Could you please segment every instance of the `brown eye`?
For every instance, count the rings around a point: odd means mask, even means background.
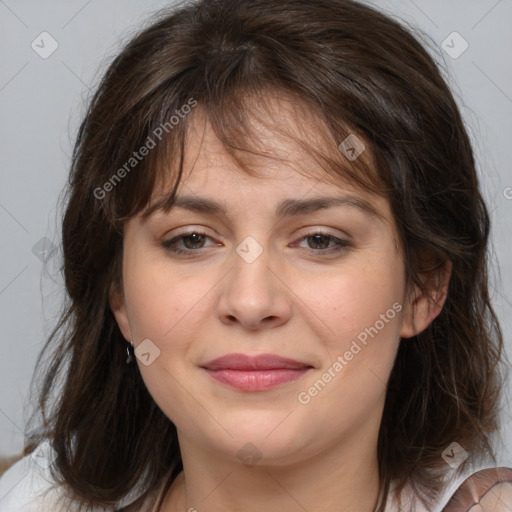
[[[314,232],[306,235],[298,242],[306,241],[307,245],[306,249],[315,254],[328,254],[340,252],[351,246],[349,242],[336,237],[328,233],[320,232]]]
[[[203,234],[199,233],[192,233],[190,234],[182,237],[185,246],[189,249],[195,249],[199,248],[204,244],[204,240],[205,236]],[[190,245],[186,242],[190,240]]]
[[[316,235],[311,235],[306,237],[308,240],[308,245],[313,249],[327,249],[332,238],[328,236],[320,234],[314,234]]]
[[[199,250],[205,248],[205,241],[212,238],[205,233],[196,230],[182,234],[162,243],[162,246],[167,250],[173,253],[180,254],[192,254],[196,252],[199,253]]]

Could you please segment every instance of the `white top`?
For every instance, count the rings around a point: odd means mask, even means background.
[[[55,483],[50,471],[50,467],[55,457],[55,452],[46,440],[36,448],[34,452],[24,457],[11,466],[0,478],[0,512],[61,512],[72,512],[79,511],[78,507],[72,507],[68,510],[69,502],[64,499],[59,504],[59,499],[65,498],[65,492]],[[112,512],[133,502],[141,495],[140,489],[135,489],[113,509],[107,511]],[[96,508],[91,512],[108,512],[103,509]]]
[[[57,486],[51,476],[49,467],[53,461],[51,457],[53,450],[48,442],[43,442],[33,453],[22,458],[7,470],[0,478],[0,512],[58,512],[61,505],[57,502],[63,495],[62,489]],[[403,510],[410,512],[440,512],[463,481],[480,468],[474,468],[457,478],[453,478],[439,498],[434,510],[427,511],[409,487],[402,495],[406,501],[402,501],[402,509],[392,497],[387,502],[386,512],[396,512]],[[140,489],[135,489],[112,509],[96,509],[92,512],[113,512],[136,501],[142,494]],[[164,485],[136,508],[146,512],[156,512],[157,498],[163,493]],[[68,512],[76,512],[78,508],[72,508]],[[151,504],[151,510],[147,510],[147,506]]]

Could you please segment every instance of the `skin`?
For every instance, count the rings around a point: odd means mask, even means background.
[[[112,286],[110,304],[123,335],[137,346],[146,338],[156,345],[161,353],[148,367],[136,359],[145,384],[158,405],[177,427],[184,468],[166,495],[161,511],[208,511],[325,512],[372,511],[378,499],[377,439],[385,398],[385,389],[400,341],[424,330],[440,311],[446,294],[441,288],[434,307],[417,288],[407,295],[403,260],[397,248],[396,224],[386,201],[344,184],[335,185],[299,172],[319,166],[287,138],[279,137],[259,123],[253,127],[268,153],[286,157],[287,163],[264,157],[253,157],[252,164],[264,179],[243,174],[225,151],[198,107],[190,124],[184,168],[185,175],[177,194],[215,199],[227,207],[227,217],[174,209],[167,214],[156,214],[146,222],[135,216],[125,225],[122,290]],[[312,364],[314,368],[298,379],[266,391],[246,392],[225,386],[212,379],[199,365],[222,355],[236,352],[249,354],[272,353]],[[306,406],[298,402],[297,395],[306,390],[350,347],[353,340],[397,302],[404,307]],[[275,217],[276,206],[284,199],[306,199],[344,194],[366,199],[385,217],[382,221],[353,207],[338,206],[280,220]],[[275,99],[269,122],[298,134],[310,128],[309,141],[315,137],[310,120],[289,102]],[[191,256],[177,255],[162,247],[162,242],[201,227],[209,236],[199,243],[183,238],[176,246],[197,251]],[[253,263],[247,263],[235,249],[248,236],[252,236],[264,251]],[[352,243],[336,253],[333,239],[313,240],[305,236],[318,230]],[[245,465],[238,453],[249,442],[260,458]],[[155,199],[164,193],[164,188],[155,191]],[[449,269],[442,284],[447,284]]]

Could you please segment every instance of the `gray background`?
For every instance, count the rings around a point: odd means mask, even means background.
[[[73,139],[84,110],[84,103],[101,73],[124,41],[140,27],[140,23],[160,7],[169,5],[169,1],[31,0],[0,0],[0,45],[2,49],[0,71],[0,226],[2,243],[0,266],[0,456],[14,455],[22,450],[25,425],[31,410],[28,388],[37,355],[56,320],[62,298],[62,280],[59,274],[59,196],[66,181]],[[439,0],[424,2],[408,0],[374,0],[373,4],[421,29],[431,37],[437,49],[437,59],[445,68],[469,129],[476,151],[483,190],[492,215],[492,295],[503,327],[509,358],[512,351],[511,289],[512,281],[512,238],[509,234],[512,216],[512,126],[512,0]],[[504,448],[499,448],[499,462],[512,466],[512,434],[510,393],[509,388],[504,398],[502,419]],[[44,60],[30,45],[45,30],[58,42],[58,49]],[[442,42],[456,30],[470,46],[455,59],[442,50]],[[461,51],[463,40],[448,38],[452,53]],[[51,47],[46,39],[45,52]]]

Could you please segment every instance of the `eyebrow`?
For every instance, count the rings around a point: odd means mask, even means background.
[[[307,199],[285,199],[278,204],[275,214],[279,220],[289,217],[311,214],[323,209],[339,206],[348,206],[358,209],[368,216],[381,219],[384,219],[383,215],[377,211],[373,205],[364,199],[350,196],[335,196],[333,197],[319,197]],[[163,211],[167,209],[180,208],[199,213],[223,217],[228,217],[228,212],[223,204],[211,199],[193,196],[176,196],[171,202],[167,196],[161,199],[150,206],[144,216],[146,218],[159,211]]]

